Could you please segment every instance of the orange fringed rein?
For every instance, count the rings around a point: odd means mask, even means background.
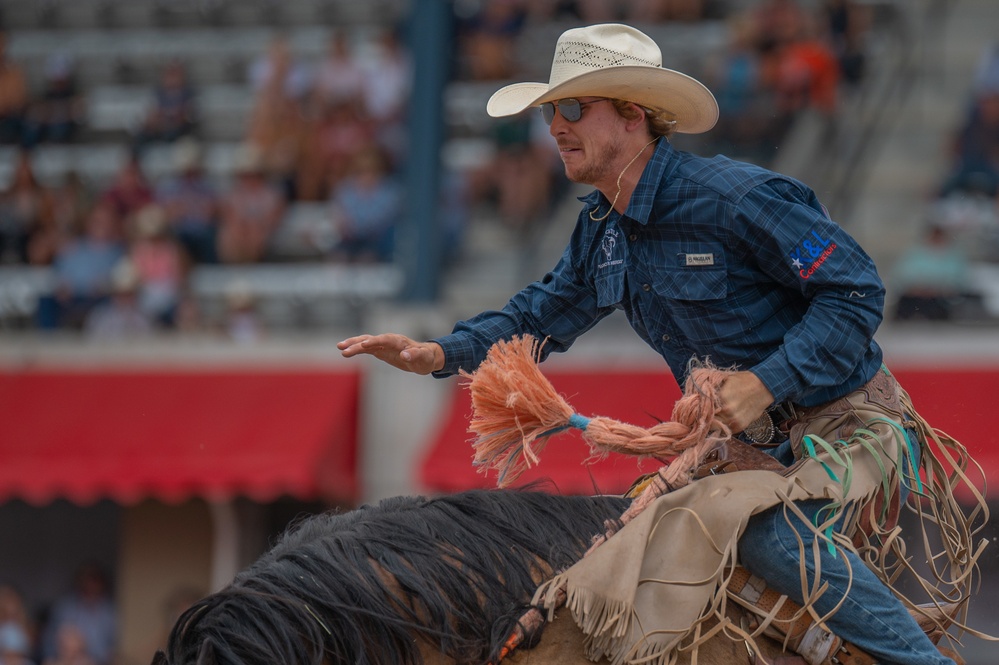
[[[646,429],[604,417],[587,418],[577,414],[540,371],[538,364],[541,344],[531,336],[525,335],[495,343],[475,373],[461,372],[468,381],[473,410],[469,430],[474,436],[474,465],[485,471],[492,469],[498,471],[497,486],[506,487],[516,480],[524,470],[539,463],[539,456],[551,436],[569,428],[579,429],[595,454],[604,455],[610,452],[675,459],[661,473],[672,488],[689,483],[690,475],[707,453],[730,436],[729,430],[714,418],[718,408],[717,392],[728,372],[709,367],[694,368],[688,378],[683,397],[675,403],[671,420]]]

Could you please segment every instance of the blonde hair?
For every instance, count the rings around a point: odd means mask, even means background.
[[[653,109],[639,105],[645,113],[648,130],[652,138],[664,137],[668,139],[675,132],[676,121],[672,113],[659,109]],[[619,115],[629,120],[638,118],[638,111],[633,108],[633,102],[619,99],[610,99]]]

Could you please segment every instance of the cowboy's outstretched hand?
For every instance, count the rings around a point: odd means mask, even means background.
[[[349,338],[338,343],[337,347],[341,352],[343,357],[348,358],[363,354],[371,355],[399,369],[423,375],[443,368],[445,360],[443,350],[440,345],[434,342],[417,342],[403,335],[390,333],[377,335],[362,335]]]
[[[740,371],[727,376],[722,384],[719,395],[722,408],[716,414],[718,419],[729,427],[733,433],[741,432],[754,421],[773,403],[774,399],[769,390],[756,375],[748,371]]]

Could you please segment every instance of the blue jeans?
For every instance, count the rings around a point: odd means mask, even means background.
[[[827,620],[827,625],[835,635],[857,646],[876,658],[883,665],[953,665],[954,661],[942,655],[891,591],[854,553],[841,551],[834,557],[826,547],[820,547],[821,581],[830,585],[813,606],[821,617],[832,610],[846,594],[849,587],[849,594],[836,614]],[[799,537],[805,542],[806,569],[809,589],[813,583],[815,567],[810,543],[814,533],[793,514],[786,514],[795,527],[788,524],[783,505],[779,504],[750,518],[739,543],[740,561],[748,571],[766,581],[768,586],[802,604],[799,546]],[[797,502],[803,514],[810,519],[828,503],[822,499]],[[903,482],[900,499],[904,502],[909,493]],[[914,443],[912,447],[918,458],[919,445]],[[776,457],[790,450],[778,451]],[[910,441],[914,441],[913,433],[909,432]]]

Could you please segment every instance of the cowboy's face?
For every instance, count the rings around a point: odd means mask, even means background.
[[[617,165],[622,150],[621,143],[624,121],[609,100],[597,97],[578,97],[581,115],[577,121],[570,121],[560,112],[554,112],[549,133],[555,138],[567,177],[572,181],[596,186],[613,185],[620,169]]]

